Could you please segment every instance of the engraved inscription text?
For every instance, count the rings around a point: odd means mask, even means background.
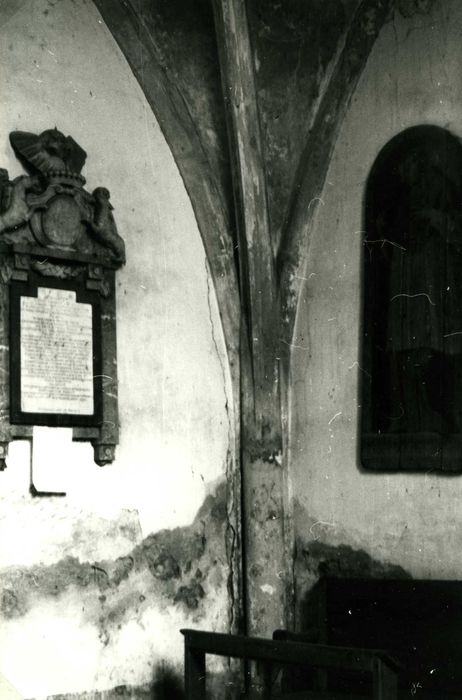
[[[93,355],[92,308],[91,304],[76,302],[76,292],[39,286],[37,298],[22,296],[20,300],[21,394],[21,411],[26,412],[85,415],[92,415],[94,411],[93,380]]]

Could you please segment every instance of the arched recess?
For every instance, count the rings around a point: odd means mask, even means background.
[[[456,137],[441,127],[424,125],[406,129],[385,145],[373,165],[367,183],[365,207],[364,296],[362,463],[365,468],[395,470],[462,470],[462,278],[462,146]]]

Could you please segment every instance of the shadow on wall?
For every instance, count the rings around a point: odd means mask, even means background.
[[[157,668],[155,675],[155,679],[153,683],[151,696],[152,700],[183,700],[185,696],[183,688],[183,680],[175,669],[167,663],[162,663]]]
[[[454,698],[461,699],[462,675],[460,656],[462,641],[462,584],[460,580],[413,579],[408,572],[398,565],[371,557],[366,551],[343,544],[331,544],[312,540],[299,542],[297,548],[298,630],[305,635],[305,641],[339,646],[386,650],[400,664],[399,685],[404,697],[414,696],[418,688],[420,697],[430,700]],[[334,692],[371,693],[371,676],[351,671],[331,670],[322,680]],[[284,679],[287,690],[294,691],[310,689],[321,680],[316,673],[297,668],[287,673]]]
[[[373,616],[362,621],[356,637],[349,632],[359,623],[361,603],[361,592],[355,588],[355,582],[362,581],[376,582],[380,585],[381,581],[401,581],[412,583],[412,576],[398,565],[376,559],[362,549],[353,547],[347,544],[331,544],[317,540],[299,540],[296,547],[297,631],[304,636],[304,641],[325,644],[337,644],[341,646],[368,646],[381,647],[381,644],[367,645],[368,632],[375,634],[378,628],[377,620],[373,620]],[[295,667],[285,672],[283,679],[283,690],[293,692],[311,690],[315,688],[317,683],[324,682],[315,670]],[[361,675],[335,672],[328,675],[336,692],[344,692],[354,688],[362,692],[371,693],[370,680]],[[354,589],[353,600],[328,594],[328,581],[346,582],[346,587]],[[340,641],[336,636],[345,632]],[[375,612],[373,601],[371,609]]]
[[[97,691],[82,693],[61,694],[49,696],[49,700],[184,700],[185,698],[183,679],[180,672],[167,662],[160,662],[156,667],[154,671],[152,683],[141,686],[121,685],[115,687],[109,690]]]
[[[298,609],[298,628],[302,633],[318,629],[319,621],[317,617],[319,610],[318,588],[316,584],[321,577],[339,578],[411,579],[411,575],[400,566],[388,562],[375,559],[362,549],[356,549],[346,544],[332,545],[318,541],[299,543],[297,550],[297,569],[299,573],[298,579],[305,579],[304,591],[300,591]]]
[[[164,661],[157,664],[154,671],[152,683],[141,686],[120,685],[110,690],[96,692],[59,695],[54,695],[52,700],[184,700],[185,698],[183,679],[180,672],[169,663]]]

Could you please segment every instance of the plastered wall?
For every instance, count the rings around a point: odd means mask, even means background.
[[[360,284],[363,231],[363,200],[367,175],[382,146],[400,131],[415,124],[434,124],[448,129],[457,136],[462,137],[462,51],[460,45],[462,5],[456,0],[432,3],[406,6],[409,13],[395,12],[393,20],[384,27],[374,47],[343,124],[323,192],[319,193],[317,218],[310,243],[309,256],[293,348],[291,424],[291,471],[295,508],[295,527],[298,540],[297,570],[299,602],[319,572],[319,565],[338,573],[406,575],[436,578],[461,578],[462,572],[460,553],[462,538],[462,477],[427,473],[366,474],[359,465],[360,368]]]
[[[37,133],[55,126],[75,139],[89,153],[83,173],[90,191],[97,186],[109,187],[118,228],[126,243],[127,265],[117,275],[117,335],[121,437],[115,463],[102,469],[94,465],[91,445],[73,443],[58,449],[58,437],[49,436],[48,472],[66,486],[66,498],[33,498],[29,493],[31,462],[30,444],[25,441],[11,445],[7,471],[0,474],[0,672],[26,698],[41,698],[56,694],[83,693],[120,687],[150,687],[161,661],[178,665],[182,656],[181,626],[226,629],[228,617],[227,582],[228,571],[225,547],[226,491],[223,484],[230,433],[230,401],[223,341],[214,293],[195,219],[181,179],[167,145],[139,87],[92,3],[85,0],[6,0],[0,4],[0,166],[8,168],[11,179],[23,172],[8,143],[8,132],[19,129]]]

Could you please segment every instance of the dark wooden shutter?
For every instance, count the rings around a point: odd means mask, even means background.
[[[447,131],[438,127],[420,126],[403,131],[382,149],[368,177],[366,196],[363,284],[362,419],[361,460],[365,468],[379,470],[439,470],[458,471],[462,468],[462,148],[458,140]]]

